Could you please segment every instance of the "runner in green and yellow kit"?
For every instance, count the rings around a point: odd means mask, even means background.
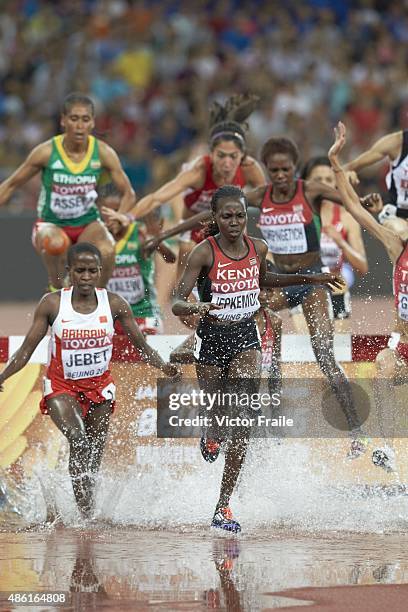
[[[143,224],[138,221],[133,221],[125,228],[118,223],[110,225],[110,229],[116,241],[116,256],[115,267],[106,288],[124,297],[130,305],[135,319],[141,331],[146,335],[154,335],[163,332],[162,318],[156,295],[155,280],[154,258],[152,254],[146,257],[143,249],[147,234],[156,234],[162,229],[156,213],[152,213],[145,219]],[[110,184],[103,188],[100,198],[103,206],[110,209],[117,210],[121,200],[114,189],[110,189]],[[158,251],[168,263],[174,263],[177,257],[170,248],[162,243],[157,247]],[[115,322],[115,331],[120,334],[124,333],[119,322]]]
[[[100,282],[103,287],[110,277],[114,266],[114,243],[107,229],[101,220],[96,202],[98,197],[97,186],[102,171],[109,172],[112,180],[121,195],[120,206],[121,212],[125,212],[134,206],[135,194],[115,152],[111,147],[91,135],[94,125],[94,106],[91,99],[79,93],[72,93],[65,98],[61,118],[61,123],[64,133],[38,145],[34,148],[20,167],[0,185],[0,205],[5,204],[15,191],[41,170],[42,185],[38,203],[38,219],[33,228],[33,245],[42,258],[47,270],[50,285],[55,288],[62,288],[66,271],[65,264],[65,255],[70,244],[77,242],[88,242],[93,244],[101,251],[103,268]]]

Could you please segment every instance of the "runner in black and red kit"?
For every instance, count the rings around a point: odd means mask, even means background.
[[[269,184],[247,194],[249,204],[260,208],[259,226],[266,241],[277,271],[289,274],[303,273],[316,274],[320,272],[322,265],[320,257],[320,203],[323,198],[341,204],[341,200],[336,190],[322,183],[315,181],[304,181],[294,177],[299,158],[298,149],[294,142],[286,138],[271,138],[262,147],[261,158],[269,175]],[[273,310],[280,310],[301,304],[308,327],[314,352],[320,368],[329,381],[346,416],[350,431],[353,438],[348,456],[353,459],[365,452],[367,444],[366,438],[361,435],[358,416],[354,408],[350,385],[342,369],[335,359],[334,352],[334,333],[329,292],[324,286],[292,286],[271,293],[267,306]]]
[[[182,315],[199,314],[200,320],[195,337],[195,355],[197,376],[201,387],[206,393],[243,392],[247,396],[257,391],[261,365],[260,340],[254,316],[259,309],[259,295],[261,286],[267,287],[311,283],[320,285],[324,283],[338,285],[335,275],[280,275],[266,272],[266,262],[267,246],[263,240],[250,238],[244,234],[247,221],[247,199],[240,188],[226,185],[216,191],[211,202],[214,220],[210,231],[212,235],[194,248],[188,259],[185,271],[175,291],[173,313],[178,316]],[[233,519],[229,506],[229,501],[236,483],[246,452],[250,428],[241,426],[229,435],[220,495],[212,522],[212,526],[236,532],[240,530],[239,523]],[[222,439],[201,439],[201,450],[205,460],[213,462],[219,455]],[[216,412],[237,415],[240,406],[221,406],[216,407]],[[186,301],[197,281],[201,301],[194,303]]]

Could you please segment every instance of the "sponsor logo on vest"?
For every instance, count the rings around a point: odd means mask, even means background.
[[[226,263],[222,264],[223,263],[218,262],[218,268],[223,268],[232,264],[233,262]]]
[[[101,348],[112,345],[112,338],[107,335],[100,338],[85,338],[63,339],[61,341],[61,348],[64,350],[84,350],[97,348]]]
[[[97,169],[101,167],[101,162],[98,160],[92,160],[90,163],[90,167],[94,169]]]
[[[267,216],[261,213],[260,220],[260,225],[285,225],[297,223],[306,223],[306,220],[302,212],[290,212],[286,213],[280,213],[268,215]],[[262,212],[266,212],[271,209],[266,209]]]
[[[401,275],[399,285],[399,290],[403,292],[408,292],[408,283],[407,285],[408,277],[408,270],[406,269],[401,269]]]
[[[111,278],[129,278],[137,276],[139,276],[141,271],[140,270],[140,266],[138,264],[131,266],[127,267],[115,268]]]
[[[60,160],[55,160],[51,166],[52,169],[64,169],[64,166]]]

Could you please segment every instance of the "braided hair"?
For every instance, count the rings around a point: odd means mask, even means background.
[[[246,133],[248,129],[248,124],[246,120],[258,105],[260,98],[250,94],[237,94],[232,96],[222,105],[217,102],[213,102],[210,108],[210,130],[209,143],[212,151],[221,141],[231,141],[235,142],[241,151],[245,153],[246,143]]]
[[[212,220],[205,224],[203,232],[206,237],[215,235],[219,233],[219,228],[215,219],[215,215],[217,211],[220,200],[228,198],[239,200],[243,200],[245,205],[245,211],[248,207],[248,202],[245,193],[239,186],[233,185],[224,185],[216,190],[212,197],[211,202]]]

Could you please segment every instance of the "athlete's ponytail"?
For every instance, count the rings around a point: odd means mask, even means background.
[[[222,140],[233,140],[242,151],[245,152],[246,146],[246,133],[248,129],[248,124],[246,120],[258,105],[259,101],[259,97],[249,94],[231,96],[223,106],[217,102],[213,102],[210,108],[210,119],[209,123],[210,129],[210,147],[212,151]]]

